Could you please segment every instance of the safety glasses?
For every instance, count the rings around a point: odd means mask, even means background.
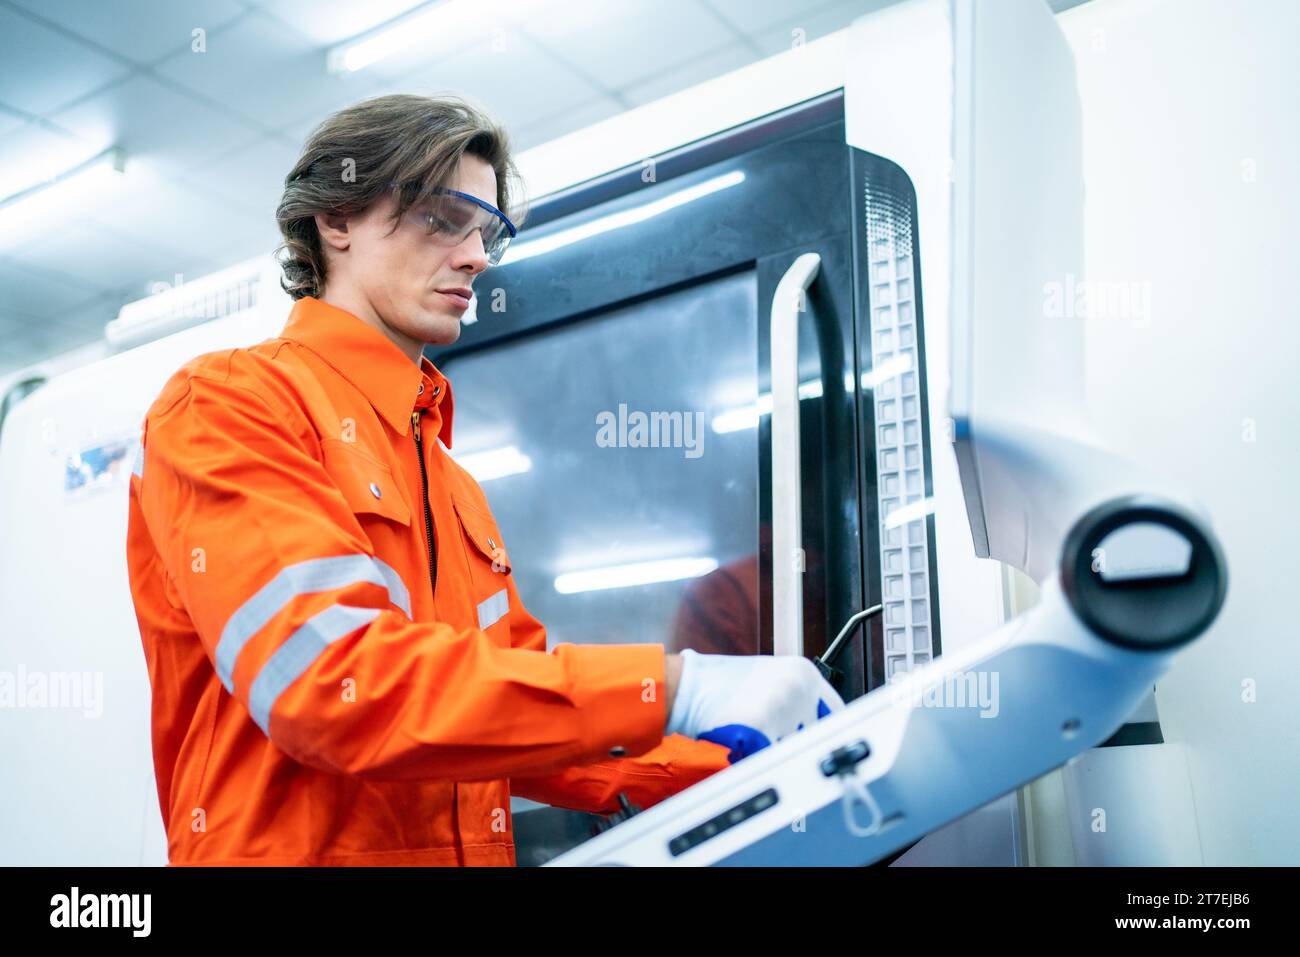
[[[411,214],[436,244],[449,247],[459,245],[476,229],[480,230],[482,244],[490,264],[494,266],[499,263],[509,242],[516,234],[516,228],[502,212],[493,206],[469,194],[454,190],[440,188],[433,191],[432,196],[412,208]]]

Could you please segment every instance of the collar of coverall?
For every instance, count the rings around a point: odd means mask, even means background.
[[[385,335],[350,312],[308,296],[295,301],[281,336],[307,346],[361,391],[380,415],[402,436],[408,433],[412,411],[435,406],[434,413],[440,416],[438,436],[447,448],[451,448],[453,402],[450,383],[426,356],[422,355],[418,367]]]

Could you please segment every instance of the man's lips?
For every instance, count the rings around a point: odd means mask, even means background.
[[[462,300],[465,305],[469,303],[472,295],[471,290],[464,287],[448,287],[437,291],[445,295]]]

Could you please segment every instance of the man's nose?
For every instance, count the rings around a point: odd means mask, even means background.
[[[487,268],[488,258],[482,240],[481,229],[472,229],[469,234],[455,249],[456,268],[461,268],[465,265],[472,265],[474,274],[481,272]]]

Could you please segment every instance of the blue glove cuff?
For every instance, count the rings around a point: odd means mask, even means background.
[[[698,739],[718,744],[729,749],[729,763],[733,764],[742,759],[770,745],[770,741],[766,735],[756,729],[746,725],[735,724],[712,729],[699,735]]]

